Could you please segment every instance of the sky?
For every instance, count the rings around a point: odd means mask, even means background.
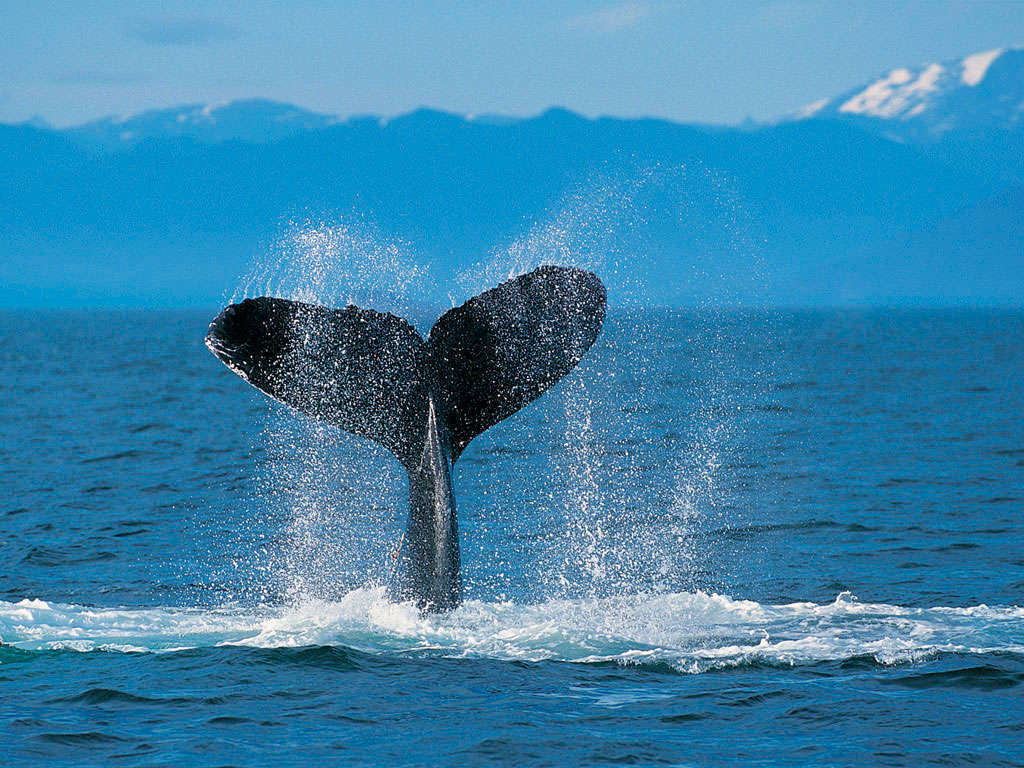
[[[57,126],[183,104],[222,102],[243,98],[269,98],[344,117],[355,114],[396,115],[424,106],[465,114],[533,115],[560,105],[587,115],[654,116],[684,122],[733,124],[748,118],[767,120],[852,88],[894,67],[958,58],[983,50],[1024,45],[1024,0],[822,0],[611,0],[607,2],[518,0],[461,2],[379,0],[367,2],[110,1],[0,0],[0,123],[39,117]]]

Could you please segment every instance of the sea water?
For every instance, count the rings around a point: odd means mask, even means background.
[[[0,753],[4,765],[830,765],[1024,765],[1024,312],[977,310],[679,311],[611,309],[604,333],[580,367],[541,399],[475,440],[454,467],[467,602],[451,614],[426,616],[382,597],[406,514],[405,472],[381,447],[310,421],[265,398],[217,362],[202,345],[209,312],[11,312],[0,315]]]

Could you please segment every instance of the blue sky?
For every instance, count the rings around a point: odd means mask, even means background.
[[[852,2],[685,0],[462,2],[218,2],[4,1],[0,57],[0,121],[13,122],[37,115],[59,126],[171,105],[255,97],[273,98],[329,113],[394,115],[423,105],[464,113],[534,114],[556,104],[590,115],[657,116],[687,122],[734,123],[748,116],[764,120],[850,88],[892,67],[953,58],[989,48],[1024,45],[1024,2],[1017,0],[859,0]]]

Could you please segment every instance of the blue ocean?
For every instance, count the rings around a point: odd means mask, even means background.
[[[610,765],[1024,765],[1024,311],[976,309],[682,310],[611,307],[601,336],[579,367],[539,400],[474,440],[455,466],[466,601],[451,614],[427,615],[383,597],[407,514],[405,472],[384,448],[300,416],[256,391],[221,365],[202,345],[213,307],[185,311],[13,311],[0,314],[0,756],[5,766]],[[425,334],[437,314],[423,309],[415,319]]]

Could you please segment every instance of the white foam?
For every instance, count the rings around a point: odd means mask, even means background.
[[[52,604],[39,600],[0,603],[0,640],[21,649],[130,652],[171,652],[187,648],[232,645],[271,648],[323,645],[342,646],[374,654],[426,654],[530,661],[553,660],[580,663],[615,661],[624,664],[664,663],[689,673],[756,662],[793,665],[868,656],[887,664],[912,661],[940,653],[1024,653],[1024,608],[987,606],[918,608],[860,602],[845,593],[829,604],[801,603],[770,605],[701,592],[575,600],[552,600],[534,605],[469,601],[450,615],[421,616],[413,606],[388,604],[381,589],[358,589],[333,602],[311,601],[289,607],[196,609],[192,608],[121,609]]]

